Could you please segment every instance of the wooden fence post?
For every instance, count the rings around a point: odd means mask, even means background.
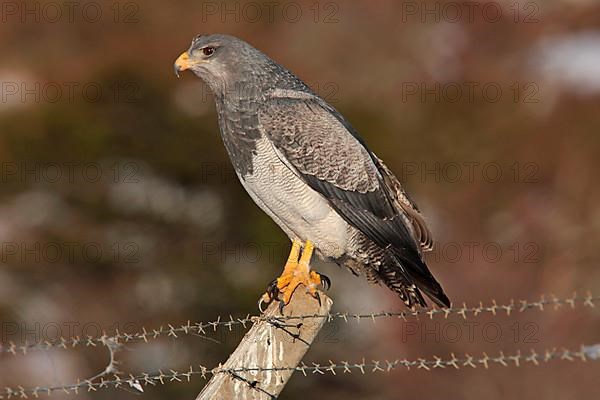
[[[240,368],[262,368],[295,367],[299,364],[325,322],[326,318],[308,318],[303,320],[282,321],[274,323],[262,319],[254,324],[228,359],[221,369]],[[263,400],[277,398],[292,375],[294,371],[249,371],[232,373],[224,372],[215,374],[195,400]],[[325,315],[329,313],[333,303],[331,299],[320,292],[322,305],[300,287],[293,296],[291,302],[284,308],[283,315],[287,316],[316,314]],[[280,316],[278,304],[274,303],[266,309],[265,316],[275,317]]]

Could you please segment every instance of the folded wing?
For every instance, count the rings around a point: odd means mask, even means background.
[[[401,264],[400,272],[404,280],[413,283],[439,305],[448,305],[449,301],[442,289],[428,269],[421,256],[422,250],[430,249],[432,245],[431,235],[415,205],[406,195],[394,175],[366,146],[357,133],[339,113],[319,98],[308,93],[289,91],[274,92],[259,110],[259,127],[270,140],[284,163],[308,185],[325,197],[340,216],[383,249],[391,251]]]

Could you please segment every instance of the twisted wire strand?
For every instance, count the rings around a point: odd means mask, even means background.
[[[494,366],[511,367],[521,367],[527,365],[541,367],[553,361],[585,362],[600,360],[600,344],[583,345],[577,350],[550,348],[539,352],[533,349],[526,353],[519,351],[507,355],[502,350],[493,356],[485,353],[475,357],[469,354],[459,357],[452,353],[445,358],[434,356],[430,358],[382,360],[368,360],[364,357],[360,362],[339,361],[335,362],[331,360],[323,363],[302,363],[298,366],[265,368],[257,367],[247,367],[225,368],[221,366],[211,369],[201,365],[191,366],[185,370],[159,370],[151,373],[145,372],[127,375],[116,373],[110,378],[103,376],[79,381],[71,384],[56,386],[39,386],[28,388],[20,386],[0,389],[0,399],[25,398],[37,398],[43,394],[50,395],[55,392],[70,394],[77,394],[81,391],[93,392],[104,389],[117,388],[143,392],[144,387],[162,385],[172,382],[188,382],[195,376],[207,379],[214,375],[224,373],[240,378],[240,374],[254,374],[262,372],[300,372],[303,376],[316,375],[358,373],[362,374],[384,372],[389,372],[401,368],[429,371],[450,368],[455,370],[483,368],[488,369]],[[260,382],[243,378],[252,388],[260,389]]]
[[[458,307],[434,309],[423,309],[411,311],[386,311],[367,313],[333,312],[335,313],[270,317],[248,315],[242,318],[235,318],[230,315],[228,320],[220,316],[215,320],[208,322],[194,322],[188,321],[181,325],[172,324],[149,330],[145,328],[138,332],[128,333],[117,330],[112,335],[104,334],[99,337],[88,336],[84,337],[77,336],[30,343],[17,344],[10,340],[7,344],[0,344],[0,354],[4,353],[16,355],[20,354],[24,355],[32,351],[39,351],[55,349],[67,349],[82,346],[90,347],[103,346],[108,342],[124,344],[138,342],[147,342],[164,337],[176,339],[185,335],[192,335],[206,337],[210,332],[215,332],[219,329],[225,329],[230,332],[238,325],[246,329],[247,325],[262,321],[280,323],[288,321],[300,323],[307,319],[325,319],[327,323],[338,319],[346,322],[368,320],[374,321],[383,318],[398,318],[404,320],[423,317],[431,319],[442,316],[445,320],[451,316],[459,316],[465,320],[485,315],[498,316],[503,315],[507,316],[532,310],[543,312],[549,308],[556,310],[562,307],[573,309],[578,307],[589,308],[595,308],[596,303],[600,302],[600,296],[594,296],[590,293],[584,296],[578,296],[575,292],[571,297],[559,298],[553,295],[542,295],[537,301],[519,300],[512,300],[503,304],[498,304],[496,300],[492,300],[490,304],[484,305],[482,301],[476,306],[468,306],[464,303]]]

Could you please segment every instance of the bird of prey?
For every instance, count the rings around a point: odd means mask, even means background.
[[[358,133],[343,116],[292,73],[243,40],[224,34],[196,35],[189,48],[175,62],[175,73],[190,70],[207,84],[214,95],[222,139],[236,173],[242,184],[256,204],[276,222],[292,241],[290,255],[281,275],[271,283],[259,303],[279,300],[281,308],[288,303],[299,284],[318,299],[318,286],[329,286],[329,279],[310,268],[312,253],[347,268],[357,276],[363,274],[370,282],[383,284],[396,293],[408,307],[427,306],[423,293],[439,307],[450,307],[450,301],[426,265],[422,254],[433,248],[432,236],[418,208],[405,192],[396,177],[368,147]]]

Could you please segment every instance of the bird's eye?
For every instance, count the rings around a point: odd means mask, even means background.
[[[213,47],[208,46],[203,48],[202,49],[203,54],[208,57],[209,56],[213,55],[215,51],[215,48]]]

